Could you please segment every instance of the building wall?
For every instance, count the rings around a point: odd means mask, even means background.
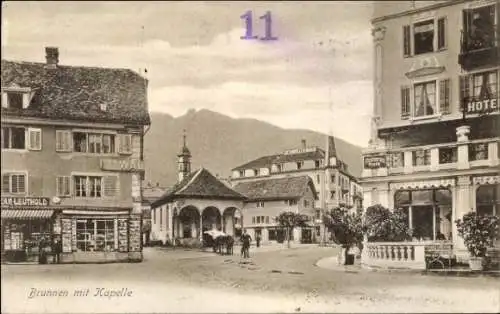
[[[67,127],[44,126],[24,124],[23,126],[40,128],[42,132],[42,143],[41,150],[24,150],[2,149],[2,173],[7,172],[26,171],[28,175],[27,182],[27,193],[23,195],[14,194],[10,196],[27,196],[52,197],[57,195],[57,177],[81,174],[105,176],[118,176],[115,196],[96,198],[75,197],[74,183],[71,179],[71,196],[62,198],[60,205],[75,206],[122,207],[132,207],[133,173],[103,170],[100,165],[101,159],[114,159],[118,161],[127,161],[131,159],[138,159],[140,148],[135,146],[140,145],[138,135],[133,135],[133,153],[129,155],[111,154],[96,154],[72,152],[56,152],[56,130],[66,130],[75,128]],[[2,127],[15,126],[12,124],[2,123]],[[116,139],[115,149],[118,149],[118,143]],[[133,188],[137,190],[137,181]],[[92,131],[91,127],[83,130]],[[6,192],[1,196],[9,196]],[[115,132],[118,130],[105,130]],[[77,126],[78,130],[84,129]]]

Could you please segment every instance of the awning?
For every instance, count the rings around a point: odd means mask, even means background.
[[[1,219],[12,219],[27,220],[48,219],[52,217],[54,210],[50,209],[1,209]]]

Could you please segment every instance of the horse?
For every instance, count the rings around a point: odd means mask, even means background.
[[[233,248],[235,240],[234,239],[231,235],[227,235],[228,236],[225,236],[226,254],[229,255],[233,255]]]

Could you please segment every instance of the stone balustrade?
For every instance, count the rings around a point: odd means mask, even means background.
[[[425,254],[425,246],[429,244],[425,242],[365,242],[361,262],[364,268],[384,268],[407,269],[426,269]]]
[[[368,150],[363,152],[364,165],[362,177],[371,177],[384,176],[396,174],[406,174],[422,172],[430,172],[454,169],[468,169],[478,167],[497,167],[500,165],[499,158],[499,146],[500,138],[489,138],[491,139],[471,140],[459,142],[447,143],[414,147]]]

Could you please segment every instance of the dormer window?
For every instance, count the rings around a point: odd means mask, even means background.
[[[101,103],[100,106],[100,110],[103,111],[107,111],[107,104],[103,103]]]
[[[24,109],[28,107],[31,96],[31,88],[23,88],[16,85],[10,86],[12,87],[2,88],[2,108]]]

